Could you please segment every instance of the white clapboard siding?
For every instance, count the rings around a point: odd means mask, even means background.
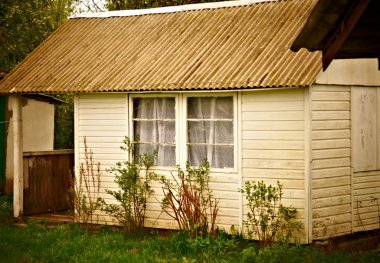
[[[306,201],[305,184],[305,118],[304,89],[285,90],[242,92],[242,123],[241,127],[242,133],[242,169],[243,183],[246,181],[259,181],[263,180],[266,184],[276,185],[278,180],[283,186],[283,201],[284,205],[291,205],[297,208],[298,212],[298,217],[305,225],[305,205]],[[249,211],[247,207],[247,202],[243,198],[243,220]],[[302,233],[302,240],[306,239],[305,233]]]
[[[311,108],[311,155],[312,161],[311,165],[312,187],[312,222],[313,228],[312,235],[314,240],[322,239],[349,233],[351,232],[351,167],[351,117],[350,87],[338,86],[333,86],[315,85],[310,88]]]
[[[380,206],[380,171],[371,171],[367,172],[357,172],[353,173],[353,211],[354,215],[353,218],[354,230],[355,232],[362,231],[366,231],[376,229],[378,229],[380,224],[379,212]]]
[[[95,162],[100,162],[101,181],[99,197],[103,198],[108,203],[116,203],[113,197],[106,193],[106,189],[113,190],[117,190],[117,185],[114,181],[115,179],[114,175],[106,170],[114,166],[116,162],[125,159],[126,153],[121,150],[120,147],[124,138],[128,133],[127,94],[80,94],[77,100],[77,110],[76,114],[77,120],[76,128],[77,154],[76,158],[78,163],[85,163],[85,154],[84,137],[86,139],[88,150],[92,152],[92,156]],[[118,223],[102,211],[95,211],[97,223],[111,225]]]
[[[127,127],[127,94],[83,94],[78,95],[77,104],[76,142],[77,158],[78,165],[85,162],[85,153],[84,138],[86,138],[88,150],[92,152],[92,156],[95,162],[99,162],[101,169],[101,180],[105,182],[105,186],[101,185],[101,190],[104,198],[108,200],[112,198],[104,192],[106,188],[115,189],[114,175],[105,170],[115,165],[116,161],[125,159],[125,153],[120,148],[123,138],[128,134]]]

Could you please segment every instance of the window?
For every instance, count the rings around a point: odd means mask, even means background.
[[[234,122],[233,97],[190,97],[187,101],[187,152],[190,165],[195,166],[201,165],[206,158],[209,162],[211,167],[219,168],[230,167],[234,167]]]
[[[186,94],[177,94],[170,97],[141,97],[133,96],[131,100],[133,111],[132,115],[133,135],[138,144],[136,156],[146,153],[152,153],[155,149],[158,154],[155,165],[160,166],[174,166],[178,164],[183,165],[188,161],[191,166],[200,166],[206,158],[212,168],[235,168],[235,125],[234,121],[235,113],[235,104],[233,96],[189,96]]]
[[[152,153],[155,149],[158,154],[156,162],[156,165],[161,166],[172,166],[176,165],[175,133],[175,98],[133,98],[133,130],[135,141],[137,137],[139,142],[137,149],[136,156],[146,153]]]

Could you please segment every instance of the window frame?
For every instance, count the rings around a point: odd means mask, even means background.
[[[234,166],[230,167],[222,168],[210,167],[210,171],[217,173],[237,173],[238,167],[237,163],[238,161],[237,155],[238,141],[237,137],[238,133],[237,123],[238,119],[237,108],[237,93],[231,92],[215,92],[211,93],[211,92],[204,93],[201,92],[189,93],[184,94],[182,99],[183,103],[182,107],[182,111],[184,115],[181,126],[184,127],[185,132],[182,137],[181,145],[184,149],[183,152],[183,156],[181,161],[186,165],[188,153],[187,134],[188,127],[187,126],[187,106],[188,98],[195,97],[232,97],[233,101],[233,134],[234,138],[233,139],[233,160]]]
[[[128,135],[132,140],[134,137],[133,101],[134,98],[175,98],[175,140],[176,164],[185,170],[188,155],[187,134],[187,104],[188,98],[195,97],[232,97],[233,101],[233,111],[234,109],[233,118],[233,158],[234,166],[223,168],[210,167],[210,172],[221,173],[238,173],[238,99],[237,92],[197,92],[185,93],[169,93],[165,94],[161,93],[130,93],[128,97],[129,134]],[[171,171],[177,167],[175,166],[153,166],[153,170]]]
[[[174,98],[175,102],[175,153],[176,159],[175,161],[176,165],[172,166],[158,166],[154,165],[153,168],[156,170],[171,170],[176,167],[177,164],[180,159],[179,156],[179,143],[178,138],[179,138],[178,134],[179,130],[178,119],[178,100],[179,102],[178,94],[172,94],[174,93],[166,94],[145,94],[137,93],[135,94],[130,94],[128,99],[129,101],[129,127],[129,135],[128,133],[129,138],[133,139],[134,141],[134,119],[133,115],[134,113],[134,109],[133,100],[136,98]]]

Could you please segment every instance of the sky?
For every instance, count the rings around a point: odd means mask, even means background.
[[[93,12],[106,11],[104,7],[104,0],[82,0],[78,3],[76,13],[86,13]],[[100,10],[96,7],[98,7],[102,10]]]

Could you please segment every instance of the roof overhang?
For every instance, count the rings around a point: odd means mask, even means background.
[[[39,101],[46,102],[48,103],[57,105],[66,104],[66,102],[62,100],[56,98],[45,94],[38,93],[36,94],[24,94],[22,95],[23,97]]]
[[[323,52],[322,62],[324,71],[335,57],[344,59],[353,58],[380,58],[380,20],[378,17],[380,13],[380,1],[376,0],[339,0],[335,1],[327,0],[319,0],[308,19],[304,27],[290,48],[295,52],[304,47],[311,51],[319,50]]]

